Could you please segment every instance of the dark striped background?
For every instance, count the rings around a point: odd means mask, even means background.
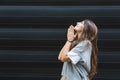
[[[98,58],[99,56],[98,63],[98,73],[95,77],[94,80],[120,80],[120,46],[120,5],[120,0],[83,0],[85,1],[79,0],[0,0],[0,80],[59,80],[62,66],[62,63],[57,60],[57,57],[60,51],[66,40],[66,36],[68,26],[72,24],[74,24],[75,25],[77,21],[80,21],[86,19],[90,19],[94,21],[98,27],[99,31],[98,36],[98,43],[99,51]]]

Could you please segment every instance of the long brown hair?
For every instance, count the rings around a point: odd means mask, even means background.
[[[80,42],[87,39],[88,40],[92,43],[92,48],[91,61],[91,69],[89,73],[89,76],[90,80],[94,77],[97,72],[97,61],[98,63],[97,56],[98,52],[97,43],[97,35],[98,31],[97,27],[94,22],[88,19],[81,21],[85,23],[83,23],[84,26],[83,31],[81,35],[81,36],[75,38],[74,44],[73,42],[71,49],[72,48]]]

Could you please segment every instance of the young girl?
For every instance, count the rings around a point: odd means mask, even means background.
[[[94,76],[96,74],[97,68],[97,55],[98,51],[97,44],[97,28],[93,21],[86,19],[81,22],[77,22],[76,26],[74,27],[71,25],[68,29],[67,36],[67,40],[65,44],[61,50],[59,54],[58,59],[63,62],[64,62],[61,75],[62,75],[61,80],[91,80]]]

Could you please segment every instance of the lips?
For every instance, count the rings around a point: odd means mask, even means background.
[[[74,28],[75,32],[76,30],[76,25]]]

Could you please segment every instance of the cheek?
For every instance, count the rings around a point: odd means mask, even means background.
[[[75,27],[75,29],[76,31],[80,32],[84,29],[81,27]]]

